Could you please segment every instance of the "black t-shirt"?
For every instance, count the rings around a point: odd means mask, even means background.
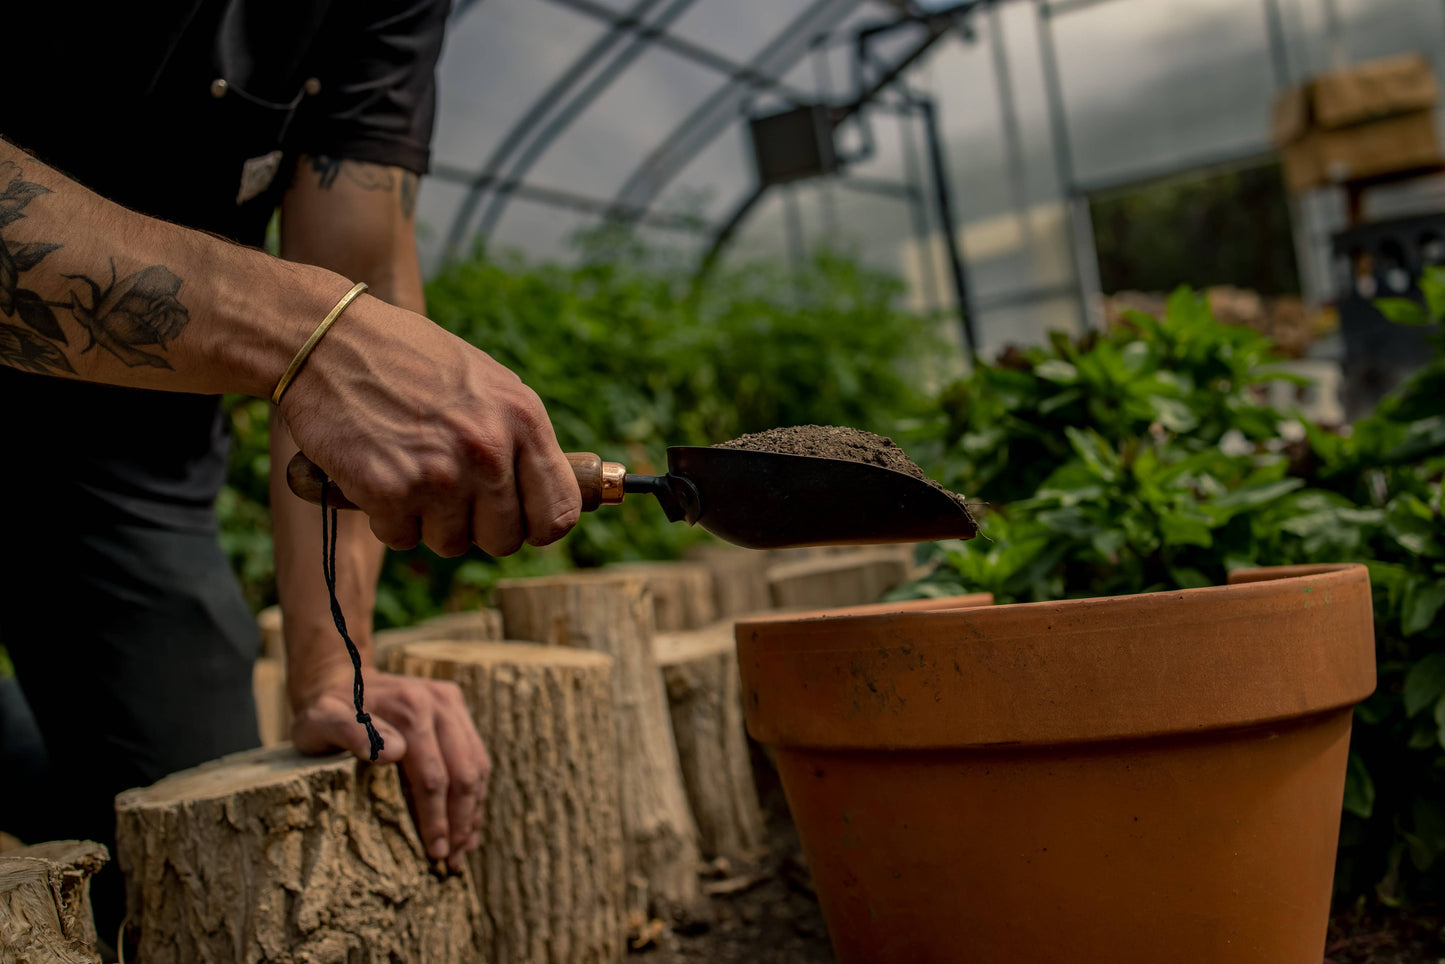
[[[40,2],[9,5],[4,15],[6,96],[0,99],[0,135],[86,186],[132,209],[252,245],[262,244],[269,220],[301,154],[350,158],[426,172],[435,104],[435,70],[450,0],[155,0],[146,4]],[[67,480],[65,495],[137,521],[212,527],[211,505],[226,473],[228,434],[218,398],[104,386],[22,373],[0,365],[0,400],[6,449],[33,465],[48,465],[47,478]],[[23,493],[29,473],[9,472],[0,485],[36,504],[61,491],[51,483]]]

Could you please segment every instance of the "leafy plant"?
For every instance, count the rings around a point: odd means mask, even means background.
[[[1445,531],[1440,487],[1445,468],[1445,354],[1438,355],[1368,418],[1341,433],[1282,417],[1255,398],[1272,373],[1270,348],[1260,335],[1214,322],[1201,298],[1179,290],[1162,321],[1133,315],[1128,328],[1074,342],[1056,335],[1047,347],[1011,352],[943,392],[943,418],[929,429],[956,488],[1000,503],[985,518],[986,543],[938,545],[934,572],[905,591],[914,595],[989,590],[1002,602],[1186,588],[1222,582],[1230,569],[1246,566],[1361,560],[1369,565],[1375,594],[1380,683],[1375,694],[1358,708],[1347,781],[1338,884],[1348,894],[1370,889],[1389,902],[1439,886],[1445,876],[1445,601]],[[1383,306],[1396,320],[1440,326],[1445,318],[1445,271],[1426,276],[1423,303],[1395,302]]]

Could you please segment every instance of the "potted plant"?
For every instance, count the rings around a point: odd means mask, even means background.
[[[1370,586],[1363,565],[1324,565],[1235,572],[1227,586],[1113,597],[943,610],[776,618],[739,623],[737,637],[748,729],[772,749],[840,962],[1109,962],[1212,961],[1318,964],[1324,945],[1353,707],[1371,692],[1375,678]]]

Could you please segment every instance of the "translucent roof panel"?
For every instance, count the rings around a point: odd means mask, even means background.
[[[670,32],[740,63],[750,60],[803,12],[810,0],[727,0],[723,3],[704,0],[693,4],[683,16],[678,19]]]
[[[500,250],[516,250],[534,258],[553,260],[567,260],[573,249],[573,240],[579,231],[596,226],[599,222],[598,216],[570,210],[545,203],[514,197],[509,202],[506,215],[495,232],[488,239],[488,248]]]
[[[1257,0],[1202,0],[1163,4],[1150,0],[1116,0],[1054,18],[1054,34],[1076,179],[1083,184],[1128,180],[1161,168],[1184,168],[1205,158],[1220,158],[1268,150],[1269,110],[1276,82],[1270,55],[1264,6]]]
[[[436,162],[476,171],[504,136],[576,57],[605,34],[605,25],[556,4],[534,0],[482,0],[451,21],[438,73],[438,112],[433,151]]]
[[[697,215],[711,222],[716,222],[728,216],[740,197],[754,186],[752,147],[744,124],[731,124],[716,140],[694,156],[654,204],[657,210]]]
[[[551,145],[526,177],[538,183],[562,186],[600,197],[612,197],[641,161],[646,152],[660,143],[721,84],[720,74],[663,49],[649,49],[646,56],[639,58]]]

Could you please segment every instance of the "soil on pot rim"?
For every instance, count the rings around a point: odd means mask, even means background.
[[[961,506],[967,507],[963,495],[951,491],[932,479],[890,438],[850,427],[836,426],[803,425],[777,428],[742,436],[714,447],[760,452],[839,459],[875,465],[905,474],[925,482],[948,495]]]

